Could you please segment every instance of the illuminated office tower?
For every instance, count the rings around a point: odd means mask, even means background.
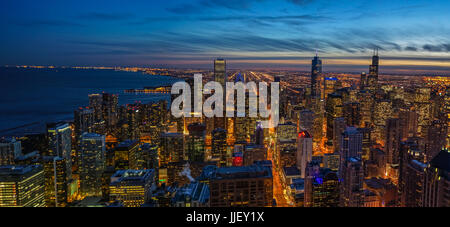
[[[181,133],[162,133],[160,137],[160,166],[165,165],[166,165],[170,162],[180,162],[184,160],[184,135]]]
[[[392,102],[389,100],[376,100],[374,104],[373,117],[374,129],[373,131],[374,139],[376,139],[378,143],[382,144],[385,140],[385,129],[387,120],[393,116]]]
[[[391,118],[386,121],[385,142],[384,150],[386,157],[386,162],[391,165],[395,165],[399,164],[400,152],[400,145],[402,137],[401,132],[402,134],[401,125],[401,120],[397,118]]]
[[[42,159],[43,167],[43,171],[45,179],[44,187],[45,191],[45,202],[47,207],[64,207],[67,205],[68,195],[68,182],[66,177],[67,173],[66,165],[66,161],[64,158],[52,156],[44,156]]]
[[[294,124],[290,122],[288,122],[284,124],[279,124],[277,128],[276,127],[277,136],[277,140],[282,142],[296,140],[298,135],[297,128],[298,127]]]
[[[248,141],[248,136],[247,138],[248,132],[247,123],[247,119],[245,119],[249,116],[245,117],[236,117],[235,120],[234,129],[234,133],[235,141]]]
[[[373,123],[373,115],[374,101],[372,95],[367,91],[362,91],[358,93],[358,101],[360,104],[360,116],[361,118],[360,123],[360,127],[370,127]]]
[[[427,130],[426,142],[425,145],[426,162],[430,161],[437,155],[440,150],[446,147],[446,139],[448,135],[448,130],[447,125],[444,121],[438,120],[433,120]]]
[[[340,170],[341,170],[345,163],[349,158],[354,157],[361,157],[362,153],[362,148],[363,136],[362,134],[357,128],[353,127],[347,127],[345,131],[343,132],[342,137],[340,152],[341,165]]]
[[[299,128],[302,132],[303,131],[313,132],[314,122],[314,112],[311,111],[307,109],[303,110],[302,110],[299,115]]]
[[[350,102],[352,103],[345,103],[344,105],[343,112],[343,116],[344,116],[346,120],[346,124],[349,126],[353,126],[358,127],[360,126],[361,116],[360,111],[361,106],[360,103],[354,102]]]
[[[149,200],[152,196],[151,192],[155,189],[155,171],[152,169],[145,170],[119,170],[111,177],[110,190],[110,202],[118,201],[126,207],[139,207]]]
[[[118,96],[113,94],[103,93],[102,96],[102,117],[105,122],[107,127],[115,126],[117,122],[118,118]]]
[[[307,165],[307,163],[311,162],[312,158],[313,148],[312,142],[312,138],[309,132],[305,131],[303,131],[298,134],[297,141],[296,163],[298,169],[300,170],[301,178],[305,178],[306,174],[305,173]]]
[[[159,167],[159,157],[158,159],[159,146],[155,144],[143,143],[145,144],[140,145],[138,150],[137,161],[137,169],[158,169]]]
[[[7,165],[3,166],[0,166],[0,207],[45,207],[44,194],[44,172],[42,166],[38,165],[29,165],[25,166],[13,165]]]
[[[261,122],[257,122],[255,132],[255,144],[260,145],[264,145],[264,130],[261,125]]]
[[[369,128],[358,128],[358,130],[362,135],[362,158],[364,162],[370,158],[370,151],[372,144],[372,140],[371,129]]]
[[[221,167],[226,165],[227,158],[227,155],[226,130],[225,130],[221,128],[216,128],[212,133],[212,145],[211,149],[212,160],[217,161]]]
[[[215,59],[214,62],[214,81],[218,82],[223,86],[224,88],[227,81],[226,68],[226,60],[222,59]]]
[[[333,126],[333,142],[334,152],[340,153],[339,152],[339,151],[341,147],[342,135],[346,128],[347,127],[346,120],[344,117],[337,117],[339,118],[335,118]]]
[[[415,137],[417,136],[418,124],[418,115],[416,112],[412,111],[401,111],[399,115],[399,117],[401,120],[402,136],[402,140],[405,140],[410,137]]]
[[[324,98],[326,99],[328,95],[335,92],[336,90],[336,84],[338,81],[339,80],[335,77],[325,77],[324,80]]]
[[[134,140],[126,140],[117,145],[114,150],[114,165],[116,170],[132,169],[136,169],[136,153],[139,147],[139,145],[138,141]]]
[[[364,90],[366,88],[367,84],[367,76],[366,72],[362,72],[360,78],[360,90]]]
[[[413,105],[415,109],[415,111],[418,115],[418,135],[424,137],[426,137],[427,132],[426,131],[431,123],[432,119],[432,105],[430,100],[431,98],[431,91],[429,87],[418,87],[420,88],[416,88],[414,92],[415,96],[414,97],[414,101]]]
[[[223,59],[215,59],[214,62],[214,81],[220,83],[222,86],[224,97],[223,102],[225,105],[225,97],[226,91],[225,91],[227,79],[226,68],[226,61]],[[226,129],[226,125],[225,108],[224,109],[223,117],[215,117],[214,115],[214,128],[221,128]]]
[[[339,169],[342,181],[340,185],[340,195],[341,193],[340,202],[340,207],[362,207],[364,203],[363,184],[364,175],[363,164],[361,158],[357,157],[348,157],[344,162],[343,168]]]
[[[312,61],[311,74],[311,96],[314,97],[321,97],[321,93],[320,92],[321,86],[320,84],[322,80],[321,78],[322,76],[322,60],[320,60],[316,52],[316,56],[315,56]]]
[[[67,123],[53,123],[51,124],[47,124],[47,133],[49,144],[49,148],[48,155],[53,156],[57,156],[63,158],[66,163],[66,177],[68,183],[72,178],[72,156],[71,158],[72,140],[71,135],[72,131],[70,125]]]
[[[400,202],[401,206],[410,207],[423,207],[423,203],[425,182],[425,176],[426,172],[427,164],[423,163],[424,157],[423,151],[413,149],[409,146],[406,152],[406,148],[403,152],[400,168],[399,180],[398,182],[400,194]]]
[[[210,176],[210,207],[268,207],[272,206],[273,198],[273,180],[272,171],[270,167],[259,165],[250,165],[252,166],[214,168]]]
[[[328,143],[332,143],[333,135],[333,130],[334,122],[335,118],[342,117],[343,111],[342,113],[343,102],[342,98],[343,99],[342,95],[335,93],[331,93],[333,94],[328,95],[328,99],[326,101],[326,116],[327,124],[326,131],[327,139]]]
[[[89,101],[89,106],[94,112],[94,118],[96,122],[100,121],[103,119],[102,108],[103,99],[101,94],[90,94],[88,95]]]
[[[267,148],[264,147],[264,145],[253,144],[249,144],[245,146],[243,154],[243,164],[244,166],[248,166],[258,161],[262,161],[267,160]]]
[[[320,168],[320,163],[313,161],[309,163],[306,169],[304,196],[304,207],[339,207],[339,180],[336,172],[330,169],[326,168]]]
[[[187,152],[188,160],[192,162],[203,162],[205,159],[205,132],[206,128],[204,124],[196,123],[192,124],[191,123],[188,127],[189,134],[187,137]]]
[[[425,207],[450,207],[450,163],[450,151],[447,149],[442,149],[430,162],[426,172],[426,177],[424,195],[425,193],[424,204]]]
[[[74,129],[77,139],[79,139],[84,132],[93,132],[94,128],[95,118],[94,110],[89,108],[84,108],[80,107],[80,108],[74,111]]]
[[[101,196],[101,180],[102,174],[106,167],[105,150],[105,136],[93,133],[84,133],[81,138],[80,166],[80,189],[82,194],[86,196]]]
[[[376,50],[376,51],[372,57],[372,63],[369,67],[369,74],[367,77],[367,89],[371,91],[373,91],[377,89],[378,87],[378,79],[379,65],[379,61],[378,50]]]
[[[0,138],[0,166],[5,165],[10,165],[14,164],[14,160],[19,157],[22,153],[21,142],[16,140],[15,138]]]

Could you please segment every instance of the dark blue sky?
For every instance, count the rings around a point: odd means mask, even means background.
[[[386,70],[401,71],[410,70],[444,72],[450,70],[450,0],[353,1],[317,0],[186,0],[155,1],[149,0],[123,1],[110,0],[106,1],[15,0],[0,2],[0,23],[3,32],[0,36],[0,65],[53,65],[114,66],[119,65],[144,66],[210,67],[213,57],[226,57],[231,68],[252,68],[268,67],[306,70],[310,58],[316,49],[325,60],[324,64],[328,69],[341,71],[366,69],[373,48],[378,47]]]

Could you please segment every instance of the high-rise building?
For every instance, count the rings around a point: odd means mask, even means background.
[[[311,111],[307,109],[303,110],[302,110],[299,115],[299,128],[302,132],[303,131],[313,132],[314,122],[314,112]]]
[[[386,159],[387,163],[397,165],[395,164],[399,164],[400,153],[400,145],[402,137],[401,120],[397,118],[391,118],[387,120],[386,124],[385,147],[384,145],[387,161]]]
[[[326,168],[320,168],[320,164],[315,161],[311,161],[308,165],[306,169],[306,175],[304,181],[305,182],[304,189],[304,207],[339,207],[339,180],[336,172],[330,169]]]
[[[105,150],[105,136],[93,133],[84,133],[81,137],[80,167],[80,189],[82,194],[86,196],[101,196],[101,189],[102,175],[106,167]]]
[[[360,78],[360,90],[364,90],[366,88],[367,84],[367,76],[366,72],[362,72]]]
[[[210,207],[268,207],[272,206],[273,196],[273,182],[272,171],[270,167],[268,167],[257,165],[250,165],[252,166],[214,168],[210,177]]]
[[[322,60],[320,60],[316,52],[316,56],[315,56],[312,61],[311,74],[311,96],[314,97],[320,97],[321,95],[320,88],[321,90],[321,84],[320,84],[322,80],[321,78],[322,76]]]
[[[116,125],[118,118],[118,96],[114,94],[102,93],[102,118],[105,122],[108,129],[109,128]]]
[[[424,193],[425,196],[424,201],[424,207],[450,207],[450,151],[447,149],[443,149],[430,161],[429,166],[426,171],[426,177]]]
[[[163,133],[160,137],[160,166],[162,165],[166,165],[170,162],[179,162],[184,160],[184,135],[181,133]]]
[[[72,131],[70,126],[68,123],[64,123],[60,122],[62,123],[57,123],[47,124],[47,135],[49,143],[49,148],[48,155],[52,156],[56,156],[60,157],[65,160],[66,170],[66,177],[68,183],[72,178],[72,155],[71,157],[72,149],[72,136],[71,138]]]
[[[23,166],[13,165],[6,165],[4,166],[0,166],[0,207],[41,207],[45,206],[44,197],[44,172],[42,166],[36,165]]]
[[[45,193],[45,202],[47,207],[63,207],[67,206],[68,198],[68,194],[69,186],[66,175],[67,175],[66,162],[64,158],[56,156],[42,156],[43,171],[45,179],[44,185]]]
[[[136,156],[137,150],[138,152],[139,145],[138,141],[134,140],[127,140],[120,143],[120,144],[115,147],[114,154],[114,165],[116,170],[135,169],[137,164]]]
[[[344,116],[346,120],[346,124],[349,126],[353,126],[357,127],[360,126],[361,118],[360,107],[360,103],[355,102],[351,102],[349,103],[345,103],[343,107],[343,116]]]
[[[94,112],[94,118],[97,123],[103,119],[102,108],[102,101],[103,103],[102,95],[100,94],[90,94],[88,95],[89,99],[89,106]]]
[[[326,101],[326,118],[327,122],[326,133],[328,143],[332,143],[334,130],[333,129],[334,124],[334,120],[339,117],[342,117],[343,111],[342,113],[343,103],[343,96],[337,93],[333,93],[328,95],[328,97]]]
[[[245,146],[243,154],[243,165],[246,166],[253,164],[256,161],[262,161],[267,159],[267,148],[264,147],[264,145],[252,144],[245,145]]]
[[[369,68],[369,74],[367,77],[367,89],[373,91],[377,89],[378,87],[378,77],[379,65],[379,61],[378,50],[376,50],[376,51],[372,57],[372,63]]]
[[[356,128],[354,127],[347,127],[342,136],[341,148],[340,151],[341,161],[341,165],[339,166],[343,167],[345,161],[346,162],[349,158],[354,157],[361,157],[362,153],[362,143],[363,137],[362,133]],[[342,169],[341,167],[340,170]]]
[[[351,157],[346,159],[342,168],[339,170],[342,181],[340,185],[340,206],[345,207],[362,207],[364,204],[363,182],[364,176],[363,164],[360,157]]]
[[[77,139],[79,139],[84,132],[93,132],[94,129],[95,117],[94,109],[80,107],[80,108],[74,111],[74,129]]]
[[[298,134],[297,141],[296,163],[297,167],[300,171],[301,178],[305,178],[306,174],[306,171],[307,163],[311,162],[312,158],[313,149],[312,142],[312,138],[309,132],[305,131],[303,131]]]
[[[217,128],[213,130],[212,135],[212,145],[211,150],[212,160],[216,161],[218,162],[220,166],[225,166],[227,161],[227,151],[226,134],[227,136],[226,130],[225,130],[221,128]]]
[[[145,170],[119,170],[111,177],[110,190],[110,202],[118,201],[122,203],[126,207],[139,207],[149,200],[152,196],[151,192],[155,189],[155,171],[152,169]]]
[[[20,157],[22,153],[21,142],[16,140],[15,138],[0,138],[0,166],[5,165],[13,165],[16,158]]]
[[[223,97],[223,103],[225,104],[226,91],[225,91],[227,79],[226,66],[226,60],[222,59],[215,59],[214,62],[214,81],[220,83],[222,87],[224,96]],[[214,116],[214,128],[219,128],[226,129],[226,124],[225,109],[224,107],[224,111],[222,115],[224,117],[218,117]]]
[[[203,162],[205,159],[205,133],[206,128],[204,124],[197,123],[193,123],[188,126],[189,135],[187,137],[187,152],[188,160],[194,162]]]

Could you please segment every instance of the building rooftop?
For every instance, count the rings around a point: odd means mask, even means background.
[[[7,165],[3,166],[0,166],[0,182],[20,181],[21,180],[26,178],[37,172],[43,170],[42,166],[38,165]]]
[[[264,166],[255,165],[252,165],[248,166],[241,166],[225,167],[217,168],[213,171],[211,175],[211,179],[219,180],[224,179],[234,179],[257,178],[272,178],[272,171],[270,167]]]

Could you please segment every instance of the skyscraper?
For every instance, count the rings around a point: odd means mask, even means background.
[[[312,158],[313,147],[312,144],[312,138],[309,132],[305,131],[303,131],[298,134],[297,141],[297,148],[296,159],[297,159],[296,163],[297,167],[300,171],[302,179],[303,178],[305,178],[306,174],[305,170],[306,172],[307,163],[311,162]]]
[[[93,133],[84,133],[81,138],[80,166],[80,189],[82,194],[88,196],[101,196],[101,180],[102,174],[105,169],[106,162],[105,157],[105,136]]]
[[[336,172],[330,169],[326,168],[321,168],[318,162],[314,161],[308,163],[306,170],[304,194],[304,207],[339,207],[339,182],[338,177]]]
[[[214,62],[214,81],[220,83],[222,87],[223,91],[223,103],[225,104],[226,91],[225,90],[227,80],[226,67],[226,61],[223,59],[215,59]],[[224,117],[218,117],[214,116],[214,128],[219,128],[226,129],[226,125],[225,108],[223,108],[224,111],[222,115]]]
[[[212,133],[212,146],[211,150],[212,160],[220,162],[220,166],[225,166],[227,162],[227,151],[226,134],[226,130],[225,130],[221,128],[216,128]]]
[[[0,138],[0,166],[3,165],[10,165],[14,164],[14,159],[18,158],[22,154],[21,147],[21,142],[16,140],[15,138]]]
[[[44,197],[44,174],[42,166],[36,165],[23,166],[13,165],[7,165],[5,166],[0,166],[0,207],[41,207],[45,206]]]
[[[367,89],[371,91],[373,91],[377,89],[378,87],[378,79],[379,61],[378,50],[376,50],[375,52],[374,50],[374,55],[372,57],[372,63],[369,68],[369,74],[367,77]]]
[[[47,207],[66,207],[68,200],[68,190],[69,190],[67,178],[66,160],[64,158],[57,156],[42,156],[43,171],[45,179],[44,185],[45,193],[45,202]]]
[[[214,59],[214,81],[219,82],[222,86],[224,88],[227,81],[226,68],[226,60],[218,58],[220,59]]]
[[[188,160],[192,162],[203,162],[205,159],[205,132],[206,128],[204,124],[197,123],[193,123],[188,126],[189,135],[187,137],[187,152]]]
[[[67,183],[72,179],[72,159],[71,155],[72,147],[72,140],[71,135],[72,131],[69,124],[61,122],[62,123],[57,123],[47,124],[47,133],[49,144],[49,148],[48,155],[53,156],[57,156],[63,158],[65,161]]]
[[[340,170],[339,169],[342,182],[340,185],[340,195],[341,193],[340,202],[340,206],[345,207],[362,207],[364,204],[363,183],[364,175],[363,165],[362,161],[360,157],[350,157],[344,161],[344,164]]]
[[[427,174],[426,178],[424,194],[425,195],[424,202],[424,207],[450,207],[450,151],[447,149],[443,149],[430,161],[428,169],[426,170]]]
[[[316,56],[315,56],[312,61],[311,76],[311,96],[314,97],[318,96],[320,98],[321,92],[320,94],[320,89],[321,85],[320,84],[321,80],[322,66],[322,60],[320,60],[316,52]]]

